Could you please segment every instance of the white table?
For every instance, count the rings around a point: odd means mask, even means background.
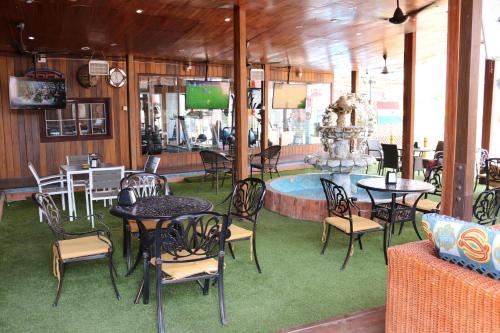
[[[80,165],[60,165],[60,173],[66,175],[68,194],[68,213],[70,217],[70,221],[73,221],[73,216],[77,217],[76,206],[74,199],[74,184],[73,175],[86,175],[88,176],[90,172],[90,168],[84,168]],[[106,163],[101,163],[101,167],[109,167],[110,165]]]

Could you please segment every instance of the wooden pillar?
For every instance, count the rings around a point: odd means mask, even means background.
[[[137,162],[140,157],[140,149],[141,147],[139,134],[140,130],[138,100],[139,96],[138,95],[135,69],[134,64],[134,56],[129,53],[126,57],[127,83],[127,106],[128,118],[129,140],[130,168],[134,170],[137,169]]]
[[[443,187],[440,211],[446,215],[452,215],[453,197],[454,162],[455,158],[456,115],[457,107],[458,83],[458,74],[459,64],[458,60],[459,50],[460,28],[460,3],[457,1],[448,1],[447,54],[447,65],[445,115],[444,144],[444,153],[442,187]]]
[[[414,149],[413,145],[414,141],[414,125],[415,103],[415,78],[416,56],[416,32],[405,33],[404,40],[404,80],[403,84],[404,88],[403,95],[403,119],[402,162],[402,177],[408,179],[412,179],[414,174],[413,170],[414,158]]]
[[[482,0],[469,1],[465,0],[456,0],[460,7],[457,15],[450,19],[459,21],[458,60],[458,70],[456,104],[456,110],[450,110],[456,113],[456,127],[454,138],[446,133],[449,124],[445,123],[445,140],[453,139],[452,144],[448,144],[444,152],[448,153],[447,148],[453,148],[455,153],[453,166],[449,163],[445,164],[445,174],[452,166],[454,175],[452,183],[445,183],[448,187],[453,183],[453,196],[451,202],[446,202],[446,208],[451,207],[451,215],[466,220],[471,220],[472,214],[475,162],[477,111],[478,85],[478,74],[480,53],[481,23]]]
[[[484,92],[483,107],[482,130],[481,148],[485,149],[489,151],[490,149],[491,128],[492,124],[493,98],[494,87],[495,67],[495,61],[487,59],[485,62]]]
[[[358,93],[359,83],[359,72],[356,70],[352,70],[351,73],[351,93],[355,94]],[[356,116],[355,111],[354,110],[351,114],[351,125],[355,126],[355,122]]]
[[[261,150],[264,150],[268,148],[269,128],[269,116],[270,108],[268,95],[270,86],[270,73],[271,69],[269,64],[264,64],[264,81],[262,84],[262,106],[263,108],[262,113],[261,136]]]
[[[246,56],[246,11],[244,5],[235,5],[234,10],[234,81],[236,129],[236,180],[244,179],[248,177],[248,121],[247,98],[247,79]]]

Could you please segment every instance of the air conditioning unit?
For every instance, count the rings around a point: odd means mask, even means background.
[[[109,64],[107,61],[103,60],[90,60],[88,65],[89,69],[89,75],[93,76],[102,75],[109,75]]]

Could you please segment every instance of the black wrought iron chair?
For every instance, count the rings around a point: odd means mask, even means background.
[[[416,210],[425,213],[435,212],[439,212],[440,206],[440,201],[432,200],[427,197],[430,195],[432,195],[440,197],[442,192],[442,177],[443,167],[439,165],[432,168],[428,174],[424,179],[424,181],[430,183],[435,187],[435,191],[432,193],[423,193],[417,197],[409,198],[403,195],[403,203],[406,205],[411,207],[415,205]]]
[[[383,153],[382,167],[382,171],[383,171],[387,168],[392,169],[397,172],[399,172],[401,168],[401,164],[399,156],[397,145],[393,144],[381,144]]]
[[[256,234],[259,212],[263,206],[266,189],[266,185],[262,180],[255,178],[248,178],[239,181],[235,184],[231,198],[228,215],[231,219],[231,223],[229,227],[230,235],[227,240],[231,256],[235,259],[232,243],[239,241],[250,240],[250,251],[255,261],[258,272],[261,273],[261,268],[258,260],[256,246]],[[232,223],[235,219],[247,223],[251,223],[251,230],[240,227]]]
[[[207,176],[211,176],[212,182],[212,189],[214,186],[214,182],[215,180],[216,193],[218,193],[218,189],[219,173],[223,173],[223,177],[221,186],[224,186],[224,182],[227,175],[232,175],[232,161],[225,156],[219,153],[213,151],[203,150],[200,153],[205,172],[205,179]]]
[[[321,253],[323,255],[328,244],[332,227],[348,235],[349,237],[349,244],[346,256],[340,270],[344,270],[349,259],[353,251],[353,243],[355,235],[360,247],[362,251],[362,245],[361,238],[364,234],[384,230],[383,226],[376,222],[370,219],[362,217],[361,213],[365,211],[361,209],[354,203],[355,198],[349,198],[344,188],[325,178],[320,178],[327,201],[328,217],[323,220],[323,232],[322,241],[324,244]],[[352,215],[352,207],[358,211],[358,215]]]
[[[500,187],[500,158],[490,158],[486,160],[486,189]]]
[[[250,175],[254,174],[253,173],[253,168],[257,169],[261,171],[261,179],[263,179],[265,172],[269,172],[270,177],[272,178],[272,173],[275,172],[280,176],[277,166],[280,157],[281,147],[280,145],[274,145],[264,150],[257,154],[250,155]]]
[[[212,212],[181,216],[170,220],[158,222],[155,233],[155,257],[151,258],[150,263],[155,266],[157,302],[157,312],[158,332],[164,332],[163,300],[162,291],[162,285],[196,281],[201,288],[204,295],[208,295],[211,278],[215,280],[218,286],[219,312],[222,325],[227,324],[224,300],[224,275],[225,241],[228,234],[228,216]]]
[[[479,160],[476,161],[476,174],[474,190],[475,191],[479,182],[482,180],[485,185],[486,181],[486,163],[489,156],[488,151],[489,150],[484,149],[480,149],[480,153]]]
[[[495,225],[499,215],[500,209],[500,187],[492,188],[493,189],[486,190],[479,195],[475,201],[473,208],[473,216],[476,222],[480,224],[488,224]]]
[[[382,147],[379,140],[375,139],[367,139],[367,146],[368,154],[372,156],[377,160],[378,164],[377,173],[380,174],[382,169],[383,154]]]
[[[64,227],[59,210],[50,195],[41,193],[36,193],[31,196],[42,211],[44,217],[51,231],[53,239],[53,274],[58,280],[57,293],[54,301],[53,306],[57,306],[60,297],[65,270],[65,264],[75,262],[103,259],[108,259],[109,271],[112,283],[117,299],[121,299],[114,278],[116,271],[113,264],[112,259],[114,248],[110,233],[108,229],[94,229],[89,231],[79,232],[67,232]]]
[[[147,197],[156,196],[171,195],[172,193],[168,185],[167,179],[163,176],[152,173],[143,172],[139,173],[131,174],[121,180],[120,189],[129,188],[133,188],[136,195],[136,197]],[[127,272],[126,276],[130,275],[134,270],[141,258],[141,252],[140,248],[138,254],[133,266],[131,254],[132,246],[131,242],[132,236],[139,237],[139,228],[137,222],[134,220],[126,220],[123,224],[123,256],[125,256],[127,261]],[[158,220],[144,220],[142,222],[147,231],[155,231]]]

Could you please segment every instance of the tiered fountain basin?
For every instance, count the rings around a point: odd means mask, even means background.
[[[327,216],[326,200],[321,183],[320,178],[324,178],[331,179],[331,175],[327,173],[314,173],[282,177],[267,182],[267,190],[264,204],[267,209],[292,218],[320,222]],[[356,204],[362,209],[371,209],[371,201],[365,189],[357,188],[356,183],[360,180],[365,178],[380,177],[375,175],[357,174],[333,174],[333,181],[338,184],[344,187],[348,196],[357,198]],[[377,202],[390,201],[390,193],[371,192]],[[354,210],[352,214],[358,214]]]

